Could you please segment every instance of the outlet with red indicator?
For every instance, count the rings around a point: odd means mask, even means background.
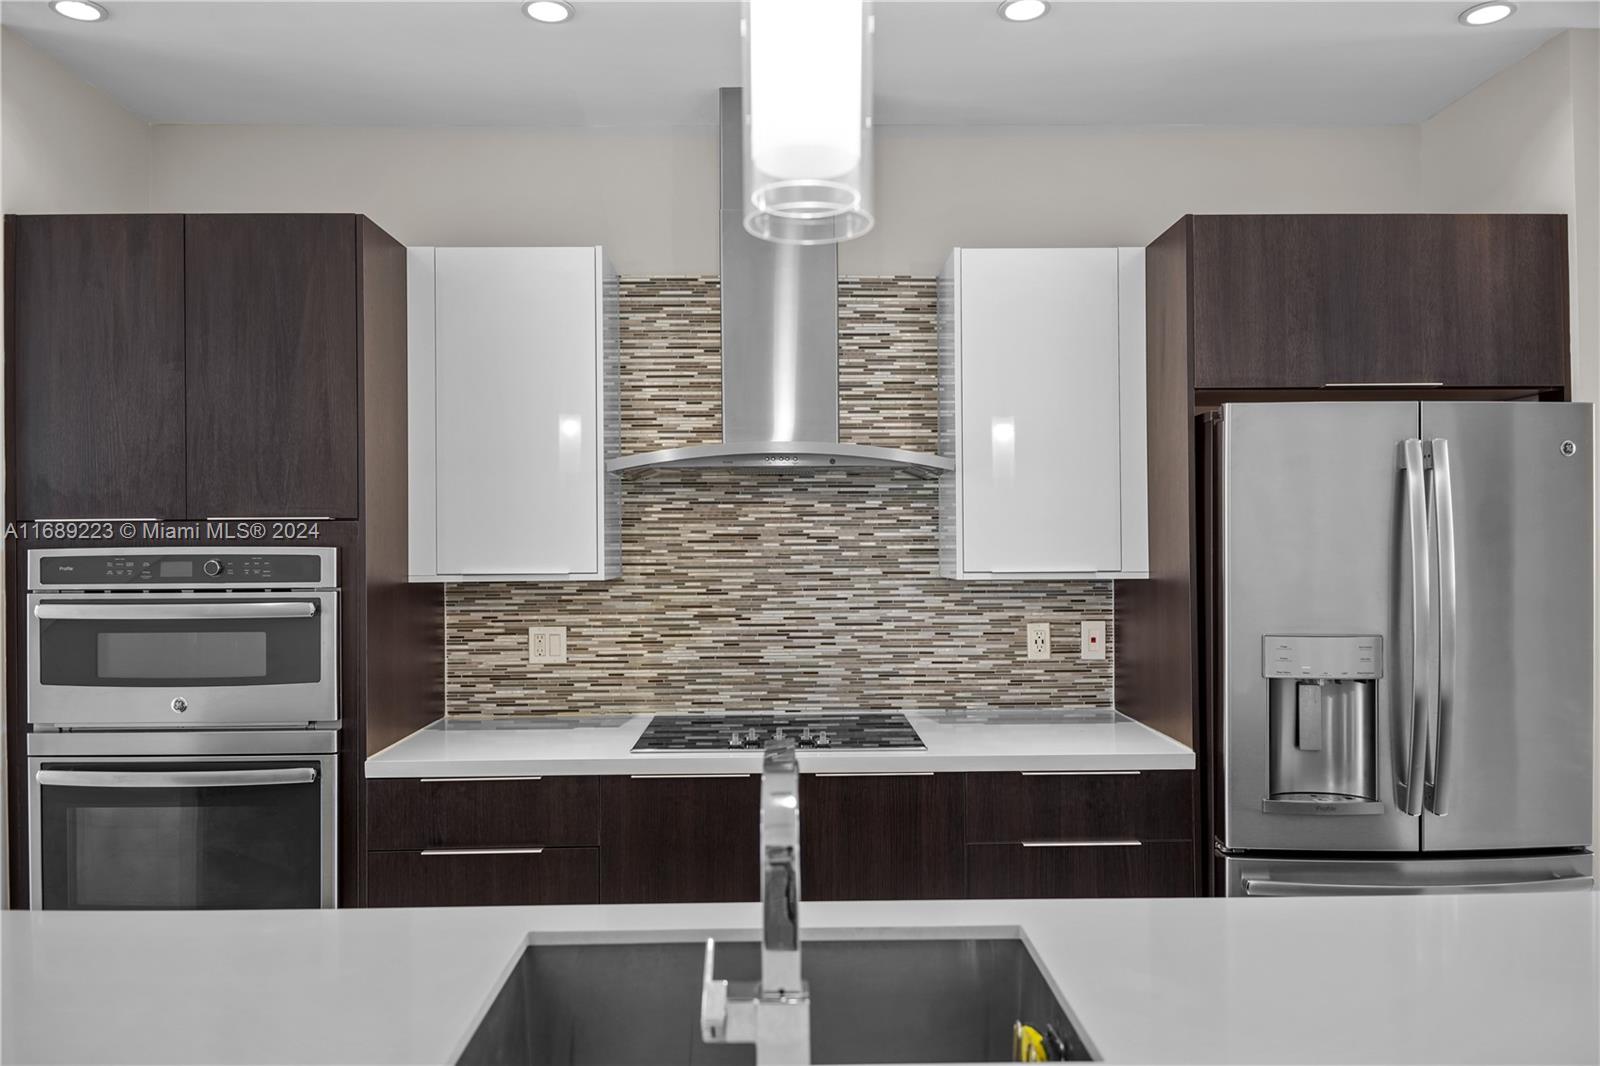
[[[1083,621],[1080,625],[1080,660],[1104,660],[1106,656],[1106,630],[1104,621]]]

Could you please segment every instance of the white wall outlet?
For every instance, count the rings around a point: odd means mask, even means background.
[[[534,665],[549,664],[564,664],[567,660],[567,651],[566,630],[564,626],[555,627],[530,627],[528,631],[529,643],[529,662]]]
[[[1083,621],[1080,625],[1080,660],[1104,660],[1106,656],[1106,630],[1104,621]]]
[[[1044,660],[1050,658],[1050,623],[1045,622],[1028,623],[1026,628],[1027,648],[1027,660]]]

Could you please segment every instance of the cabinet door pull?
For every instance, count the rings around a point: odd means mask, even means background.
[[[896,778],[929,777],[935,776],[935,771],[861,771],[857,772],[820,772],[810,775],[819,778]]]
[[[1138,776],[1142,772],[1138,770],[1041,770],[1037,771],[1020,771],[1021,776]]]
[[[1443,388],[1443,381],[1412,381],[1410,382],[1326,382],[1322,388],[1333,389],[1341,388],[1362,389],[1394,388],[1398,389],[1409,388]]]
[[[422,783],[480,782],[533,781],[543,780],[541,774],[531,776],[471,776],[449,777],[426,777],[418,779]]]
[[[523,848],[453,848],[425,849],[421,851],[421,855],[425,857],[499,855],[535,855],[543,853],[544,847],[527,847]]]
[[[1120,840],[1053,841],[1027,841],[1021,842],[1021,846],[1025,848],[1101,847],[1119,847],[1140,846],[1143,842],[1139,840],[1124,839]]]
[[[699,774],[689,773],[678,774],[672,773],[662,773],[660,774],[634,774],[628,776],[633,780],[688,780],[749,778],[757,775],[746,773],[703,773]]]

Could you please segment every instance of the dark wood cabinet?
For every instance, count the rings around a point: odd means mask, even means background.
[[[600,844],[599,781],[594,777],[558,777],[457,779],[375,779],[368,781],[368,849],[375,851],[415,849],[596,845]]]
[[[968,893],[971,898],[1068,898],[1178,897],[1195,895],[1194,846],[1188,841],[1130,842],[1044,846],[1019,842],[970,845],[967,850]]]
[[[591,904],[598,901],[599,851],[593,847],[554,847],[480,851],[450,850],[375,852],[368,857],[368,905],[378,907],[483,906],[559,904]]]
[[[607,777],[602,779],[602,848],[600,894],[602,903],[647,903],[746,901],[759,899],[759,778],[752,774],[732,777]]]
[[[1300,215],[1192,216],[1185,220],[1194,387],[1202,390],[1343,388],[1353,386],[1560,389],[1569,381],[1569,313],[1566,217],[1558,215]]]
[[[967,895],[976,898],[1179,896],[1195,894],[1193,791],[1196,777],[1192,771],[1113,771],[1100,773],[983,773],[966,775]]]
[[[965,895],[962,775],[843,775],[809,774],[801,778],[802,896],[811,900],[958,898]]]
[[[13,416],[14,517],[20,518],[168,518],[185,516],[185,457],[183,223],[182,216],[21,216],[8,220],[10,393]]]
[[[290,516],[357,517],[360,382],[357,219],[349,215],[187,215],[185,256],[188,477],[188,507],[192,517]]]
[[[1123,838],[1143,840],[1187,840],[1193,835],[1192,771],[1116,771],[1099,773],[978,773],[966,775],[968,842],[1077,841]]]

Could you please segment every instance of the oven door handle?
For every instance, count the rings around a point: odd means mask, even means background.
[[[111,788],[176,788],[243,787],[311,784],[317,780],[317,771],[313,766],[263,769],[184,771],[94,770],[39,769],[34,776],[40,786]]]
[[[155,621],[178,620],[310,618],[317,614],[317,603],[308,601],[236,601],[220,603],[191,603],[101,604],[77,602],[43,602],[35,605],[33,612],[37,619],[104,620],[140,620]]]

